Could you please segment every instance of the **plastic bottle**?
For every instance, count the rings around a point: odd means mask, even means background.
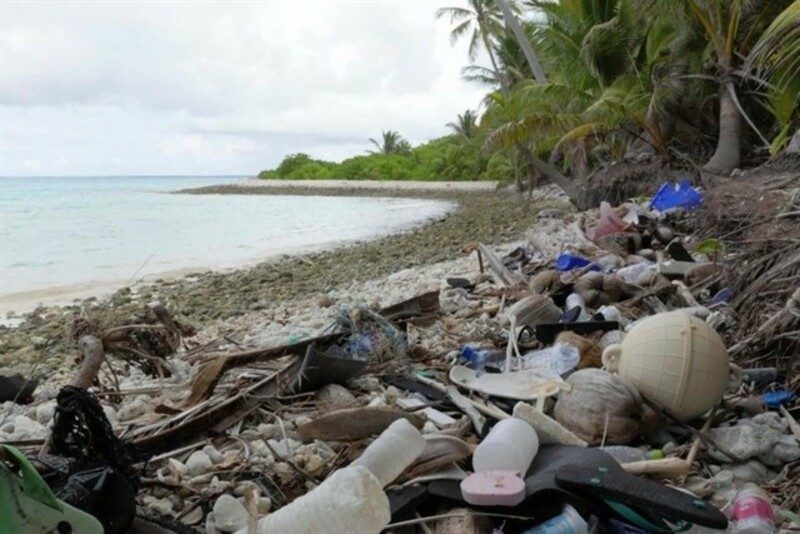
[[[520,419],[510,418],[499,421],[473,452],[473,467],[476,472],[487,471],[500,471],[504,470],[518,472],[523,478],[538,451],[539,445],[538,436],[530,424]]]
[[[768,495],[758,485],[751,483],[746,483],[737,493],[733,503],[733,520],[735,525],[733,530],[734,534],[766,534],[775,532],[774,513]]]
[[[426,442],[422,434],[406,418],[400,418],[394,422],[374,441],[366,448],[359,458],[350,464],[364,466],[381,482],[384,487],[394,480],[423,453]]]
[[[474,348],[467,345],[461,348],[460,355],[462,359],[467,361],[474,370],[481,371],[488,365],[501,367],[505,361],[506,357],[506,351],[497,349]]]
[[[627,283],[642,286],[651,284],[655,279],[658,274],[659,270],[658,264],[643,261],[617,270],[615,274],[621,278]]]
[[[574,369],[578,364],[580,360],[580,350],[572,345],[564,343],[560,343],[548,348],[530,352],[522,355],[522,369],[540,369],[556,375],[563,375]]]
[[[389,502],[380,482],[365,466],[349,466],[335,472],[319,486],[291,503],[259,520],[257,530],[259,534],[314,532],[356,532],[360,534],[377,534],[390,522],[391,518]],[[247,528],[239,530],[236,534],[247,534]]]
[[[525,534],[588,534],[588,526],[586,522],[572,506],[565,504],[562,513],[531,529],[525,531]]]
[[[600,447],[601,450],[607,453],[620,463],[627,463],[641,461],[645,460],[660,459],[664,457],[663,452],[659,449],[654,449],[647,451],[636,447],[626,446],[619,446],[615,445],[611,446]]]

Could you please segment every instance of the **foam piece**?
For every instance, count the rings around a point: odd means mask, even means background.
[[[525,483],[520,477],[517,471],[484,471],[472,474],[462,481],[460,485],[463,499],[469,504],[487,506],[515,506],[525,499]]]

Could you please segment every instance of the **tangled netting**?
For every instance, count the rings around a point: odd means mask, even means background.
[[[358,306],[351,309],[343,308],[337,312],[334,324],[347,331],[351,332],[345,349],[351,357],[355,359],[365,360],[374,363],[382,363],[397,358],[404,358],[406,354],[406,340],[404,334],[382,316],[365,307]]]
[[[96,466],[100,465],[112,467],[129,481],[134,489],[139,487],[139,479],[133,465],[142,459],[134,445],[118,439],[96,397],[84,389],[66,385],[57,395],[57,404],[52,432],[52,449],[55,454],[75,459],[79,464]]]

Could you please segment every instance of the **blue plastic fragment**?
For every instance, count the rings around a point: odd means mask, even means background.
[[[717,292],[712,299],[712,303],[716,304],[728,302],[732,298],[733,294],[733,289],[726,287]]]
[[[665,183],[661,185],[650,201],[650,207],[662,212],[677,208],[682,208],[688,210],[694,209],[703,204],[703,197],[691,184],[688,180],[684,179],[679,184]]]
[[[790,390],[778,390],[776,391],[769,392],[762,394],[762,400],[764,404],[771,408],[775,408],[788,403],[794,399],[795,393]]]
[[[555,266],[556,270],[564,272],[583,267],[591,264],[591,261],[580,256],[572,254],[568,252],[563,252],[555,259]],[[600,267],[596,265],[592,265],[591,270],[600,270]]]

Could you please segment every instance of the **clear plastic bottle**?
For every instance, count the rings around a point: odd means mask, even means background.
[[[538,450],[539,446],[538,436],[532,426],[521,419],[511,418],[499,421],[473,452],[473,467],[476,472],[487,471],[515,471],[524,477]]]
[[[394,422],[374,441],[367,447],[358,459],[350,465],[361,465],[365,467],[386,486],[399,476],[425,449],[426,442],[421,432],[403,417]]]
[[[562,513],[529,530],[526,530],[524,534],[588,534],[588,526],[586,522],[572,506],[566,504],[563,509]]]
[[[522,363],[522,369],[539,369],[555,375],[563,375],[571,371],[577,366],[580,361],[580,353],[579,349],[569,344],[564,343],[560,343],[547,348],[523,354],[521,359]]]
[[[734,526],[733,533],[738,534],[767,534],[775,532],[774,513],[768,496],[765,491],[755,484],[747,482],[737,493],[733,503],[733,516]]]

